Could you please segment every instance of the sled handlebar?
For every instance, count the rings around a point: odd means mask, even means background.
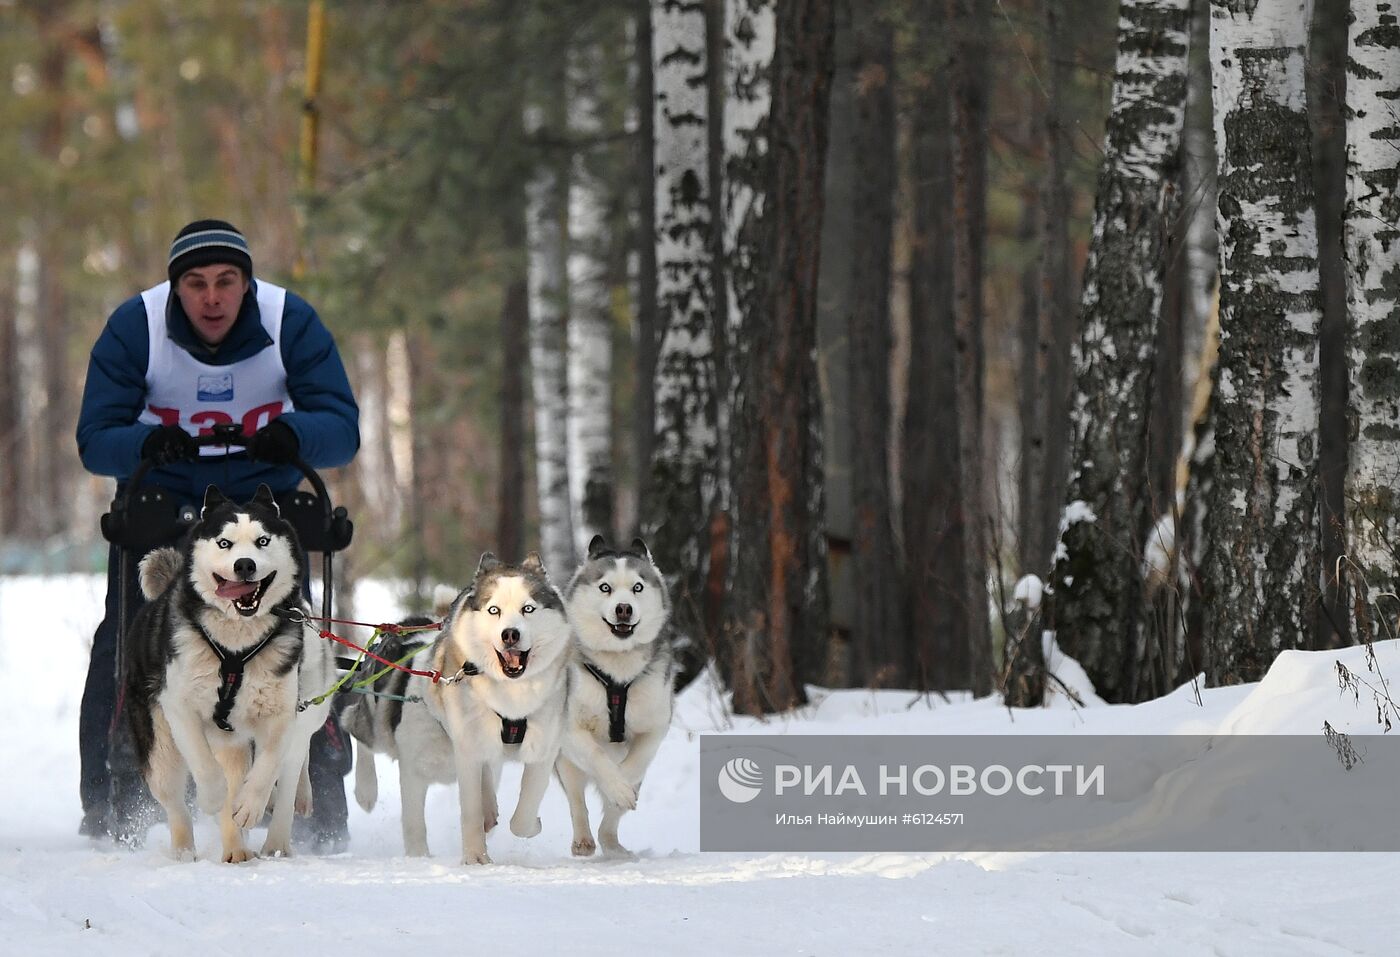
[[[210,434],[193,437],[195,444],[200,447],[223,446],[231,451],[236,448],[246,450],[251,443],[252,437],[243,433],[240,425],[236,423],[221,423],[213,426]],[[333,519],[333,510],[325,484],[318,472],[297,455],[289,463],[298,469],[323,504],[327,521]],[[141,485],[148,472],[157,465],[152,458],[143,457],[127,481],[123,493],[124,505]]]

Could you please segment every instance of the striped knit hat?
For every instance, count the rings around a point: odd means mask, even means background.
[[[228,222],[210,219],[192,222],[180,230],[170,248],[168,274],[172,284],[177,283],[180,276],[190,269],[213,264],[229,264],[240,268],[248,279],[252,274],[252,261],[248,245],[242,233]]]

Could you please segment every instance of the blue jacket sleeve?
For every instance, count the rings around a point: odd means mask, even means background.
[[[359,411],[334,339],[311,306],[299,297],[288,293],[283,319],[281,342],[283,362],[287,372],[288,391],[296,410],[279,418],[294,430],[300,442],[300,455],[311,467],[319,469],[343,466],[353,458],[359,447]]]
[[[95,474],[123,478],[131,474],[139,463],[142,444],[156,426],[137,422],[145,404],[146,388],[145,377],[149,353],[148,331],[144,305],[138,296],[122,304],[112,315],[91,352],[76,434],[79,454],[84,467]]]

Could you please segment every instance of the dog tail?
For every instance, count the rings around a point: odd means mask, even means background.
[[[433,613],[436,618],[441,619],[445,618],[449,612],[459,592],[455,590],[450,586],[444,584],[440,584],[434,587],[433,596]]]
[[[152,600],[162,593],[179,577],[183,564],[181,553],[176,548],[164,547],[151,551],[139,563],[139,575],[141,591],[147,600]]]

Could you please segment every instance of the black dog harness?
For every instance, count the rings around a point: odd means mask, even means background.
[[[503,744],[512,745],[518,745],[522,743],[527,730],[527,718],[511,719],[496,712],[501,721],[501,740]],[[456,677],[468,677],[477,676],[482,673],[478,666],[468,660],[464,664]]]
[[[224,732],[232,732],[234,727],[227,721],[243,678],[245,665],[257,655],[278,633],[275,628],[260,642],[250,649],[242,652],[233,652],[223,647],[212,638],[201,624],[196,624],[198,631],[220,660],[220,681],[216,706],[212,716],[214,723]]]
[[[609,740],[613,743],[619,743],[625,740],[625,721],[628,692],[631,682],[621,683],[615,681],[593,663],[585,661],[583,667],[604,686],[607,698],[609,721]]]

